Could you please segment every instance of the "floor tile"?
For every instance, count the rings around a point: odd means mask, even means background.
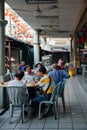
[[[0,117],[0,130],[33,130],[87,130],[87,92],[85,88],[87,83],[83,84],[84,80],[82,82],[82,77],[78,76],[75,76],[67,80],[67,83],[65,89],[65,97],[66,109],[66,113],[64,114],[62,106],[61,100],[59,100],[59,116],[57,120],[56,121],[53,114],[51,114],[41,120],[38,119],[38,115],[35,116],[37,117],[31,118],[25,117],[25,124],[24,122],[23,125],[21,120],[19,121],[18,119],[20,115],[20,111],[19,109],[15,109],[15,115],[14,113],[13,123],[11,124],[9,124],[9,110],[8,110],[1,116]],[[87,81],[87,80],[85,81],[86,83]],[[82,83],[82,84],[80,83],[81,81]]]

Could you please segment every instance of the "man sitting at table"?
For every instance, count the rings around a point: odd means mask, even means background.
[[[22,77],[23,82],[28,83],[34,83],[32,82],[38,81],[38,77],[33,71],[32,73],[32,69],[30,65],[26,65],[24,69],[24,74],[23,79]],[[35,96],[36,92],[34,86],[33,88],[29,87],[28,86],[29,99],[29,100],[35,98]]]
[[[18,66],[18,70],[23,71],[24,73],[25,61],[21,61],[21,62]]]
[[[15,73],[15,75],[14,79],[9,81],[7,87],[10,86],[24,87],[25,87],[26,91],[26,96],[28,99],[28,91],[26,87],[26,84],[22,81],[23,75],[24,77],[24,72],[22,71],[17,71],[19,72]]]
[[[35,82],[33,81],[37,79],[38,81],[38,76],[33,72],[32,71],[31,66],[30,65],[26,65],[24,69],[24,75],[22,79],[22,80],[26,82],[26,81],[29,82]]]
[[[15,73],[14,79],[9,81],[8,84],[8,86],[19,86],[17,87],[25,86],[25,83],[22,81],[21,81],[24,75],[24,72],[22,71],[17,71],[19,72]]]
[[[9,86],[14,87],[14,86],[21,87],[25,87],[26,95],[26,100],[25,98],[26,102],[25,100],[25,106],[27,102],[29,97],[27,87],[26,89],[26,84],[22,81],[23,75],[24,77],[24,72],[22,71],[17,71],[19,72],[15,73],[14,79],[9,81],[7,87]],[[26,114],[27,114],[26,110],[25,113]]]
[[[39,68],[38,72],[37,72],[39,76],[43,77],[40,79],[41,80],[36,83],[34,83],[34,86],[37,86],[38,89],[40,87],[42,89],[42,93],[37,95],[36,96],[33,100],[32,98],[31,105],[31,107],[32,105],[35,109],[37,105],[39,105],[40,102],[45,100],[49,100],[54,88],[55,84],[53,80],[50,76],[48,76],[47,72],[46,74],[47,71],[45,67],[40,67],[42,68]],[[47,112],[48,112],[49,107],[46,108]]]

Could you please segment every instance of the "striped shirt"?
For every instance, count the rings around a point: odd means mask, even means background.
[[[50,77],[46,74],[40,80],[38,83],[39,86],[42,87],[42,90],[45,92],[46,90],[48,91],[46,92],[48,94],[48,93],[52,93],[53,89],[55,85],[54,81],[51,76],[51,83],[50,83]],[[49,86],[49,89],[47,90],[48,86]],[[50,83],[50,86],[49,86],[49,83]]]

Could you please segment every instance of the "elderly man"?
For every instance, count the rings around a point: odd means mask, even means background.
[[[21,81],[24,75],[24,72],[20,71],[16,72],[18,73],[15,73],[14,79],[8,82],[8,86],[14,86],[12,85],[16,86],[20,86],[18,87],[25,86],[25,82],[24,84],[23,81]]]
[[[25,63],[25,61],[21,61],[22,62],[18,65],[18,69],[21,71],[24,71]]]
[[[15,73],[15,75],[14,79],[9,81],[7,87],[9,86],[14,87],[15,86],[19,87],[24,88],[26,95],[25,104],[26,106],[29,96],[28,95],[28,91],[26,87],[26,84],[22,81],[23,75],[24,77],[24,72],[22,71],[17,71],[19,72]],[[26,110],[24,113],[26,116],[28,114]]]
[[[60,67],[59,68],[57,64],[52,64],[51,69],[52,67],[52,71],[51,71],[47,74],[52,77],[53,77],[55,84],[56,86],[59,82],[63,82],[64,78],[68,79],[70,76],[65,70],[61,70]]]

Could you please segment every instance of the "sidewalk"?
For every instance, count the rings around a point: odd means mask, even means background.
[[[59,99],[59,103],[60,115],[58,120],[56,120],[54,119],[54,115],[50,115],[44,119],[40,120],[38,118],[38,116],[37,116],[32,119],[27,119],[29,120],[22,124],[21,121],[16,120],[14,123],[10,124],[9,123],[9,111],[7,111],[1,116],[0,117],[0,130],[33,130],[87,130],[87,79],[81,77],[83,76],[78,76],[80,75],[73,77],[67,80],[66,86],[65,89],[65,94],[66,110],[66,114],[63,114],[62,104],[61,103],[61,99]],[[16,119],[19,113],[19,111],[16,111],[16,114],[14,119]]]

